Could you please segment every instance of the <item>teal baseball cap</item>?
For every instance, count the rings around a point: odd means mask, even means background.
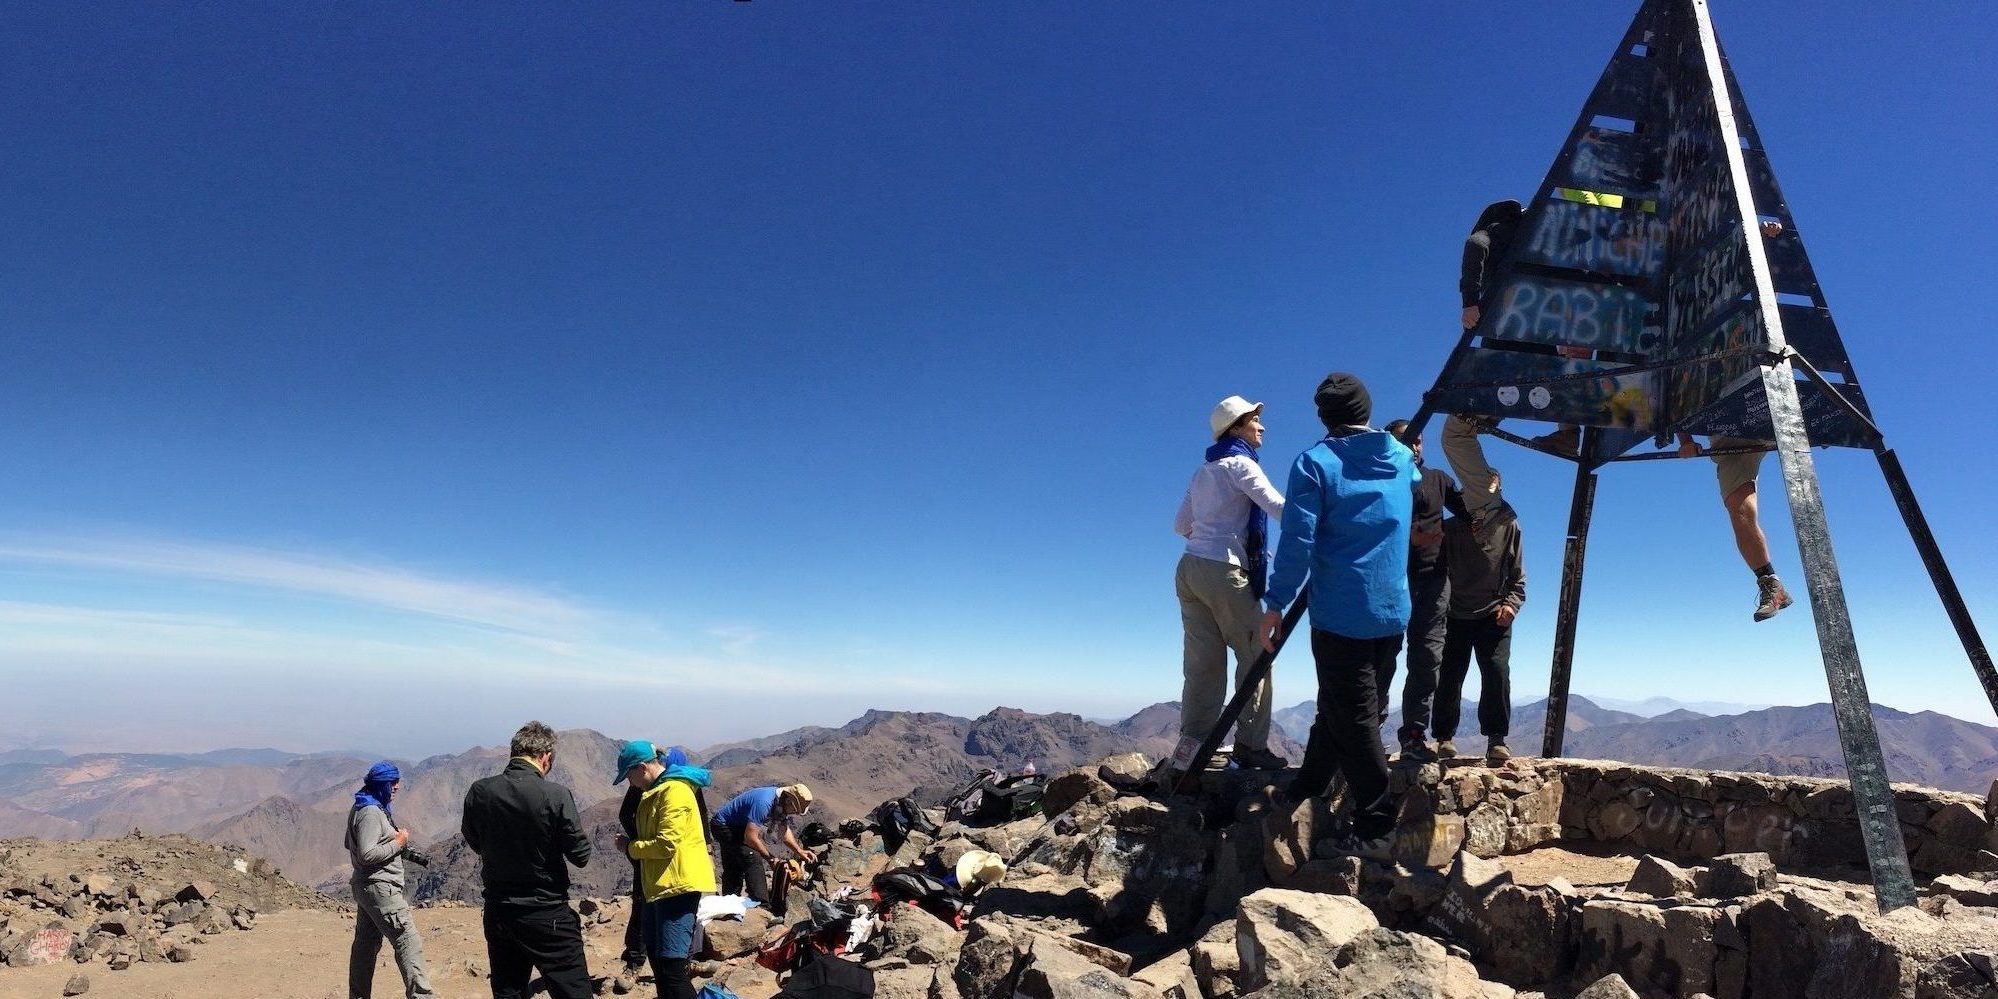
[[[624,782],[629,769],[640,764],[654,761],[658,755],[653,743],[648,740],[633,740],[622,743],[617,761],[617,770],[613,781],[614,785]]]

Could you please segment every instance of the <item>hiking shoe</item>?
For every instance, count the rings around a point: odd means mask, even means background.
[[[1357,832],[1347,832],[1335,838],[1332,845],[1333,852],[1339,855],[1386,862],[1392,859],[1391,841],[1385,836],[1362,838]]]
[[[1436,753],[1431,749],[1419,730],[1400,732],[1399,739],[1401,751],[1400,756],[1403,761],[1421,763],[1434,762],[1437,758]]]
[[[1502,764],[1513,757],[1512,753],[1502,740],[1493,740],[1488,746],[1486,753],[1486,758],[1489,763],[1496,765]]]
[[[1572,425],[1563,425],[1551,433],[1532,438],[1533,443],[1546,445],[1561,455],[1575,457],[1580,454],[1580,434],[1579,427]]]
[[[1769,619],[1793,603],[1792,599],[1778,577],[1772,574],[1758,577],[1759,601],[1753,616],[1754,621],[1759,622]]]
[[[1288,767],[1287,759],[1265,748],[1248,750],[1238,750],[1234,756],[1234,760],[1241,768],[1251,770],[1282,770]]]
[[[1439,758],[1445,760],[1457,758],[1458,751],[1453,739],[1444,739],[1438,741],[1435,748]]]

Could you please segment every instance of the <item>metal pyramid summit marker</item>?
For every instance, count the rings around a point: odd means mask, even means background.
[[[1681,433],[1770,442],[1779,458],[1847,770],[1881,909],[1913,904],[1913,884],[1813,466],[1812,445],[1872,449],[1987,697],[1998,713],[1998,676],[1897,459],[1878,430],[1789,210],[1713,28],[1705,0],[1645,0],[1504,249],[1474,327],[1465,331],[1406,433],[1412,436],[1437,412],[1555,422],[1583,427],[1575,453],[1496,429],[1495,436],[1578,462],[1566,549],[1543,752],[1556,757],[1561,749],[1588,530],[1599,468],[1611,462],[1677,457],[1675,451],[1627,454],[1643,440]]]

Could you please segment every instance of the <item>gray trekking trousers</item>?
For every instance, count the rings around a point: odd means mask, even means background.
[[[353,885],[357,912],[354,938],[350,952],[349,999],[372,999],[372,988],[376,962],[384,939],[391,945],[405,988],[407,999],[433,999],[434,995],[425,968],[420,937],[414,925],[412,914],[402,891],[396,886],[373,883]]]

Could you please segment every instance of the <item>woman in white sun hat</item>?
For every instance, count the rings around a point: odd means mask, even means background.
[[[1260,654],[1256,633],[1264,584],[1268,522],[1281,517],[1285,501],[1261,468],[1257,451],[1263,440],[1262,405],[1232,395],[1220,402],[1210,413],[1211,442],[1186,491],[1175,520],[1175,532],[1188,540],[1175,574],[1184,631],[1183,683],[1180,739],[1171,765],[1180,773],[1192,765],[1192,756],[1217,722],[1228,694],[1227,655],[1234,650],[1237,686]],[[1288,762],[1267,749],[1271,720],[1271,689],[1266,675],[1239,717],[1233,757],[1240,766],[1253,769],[1282,769]]]

